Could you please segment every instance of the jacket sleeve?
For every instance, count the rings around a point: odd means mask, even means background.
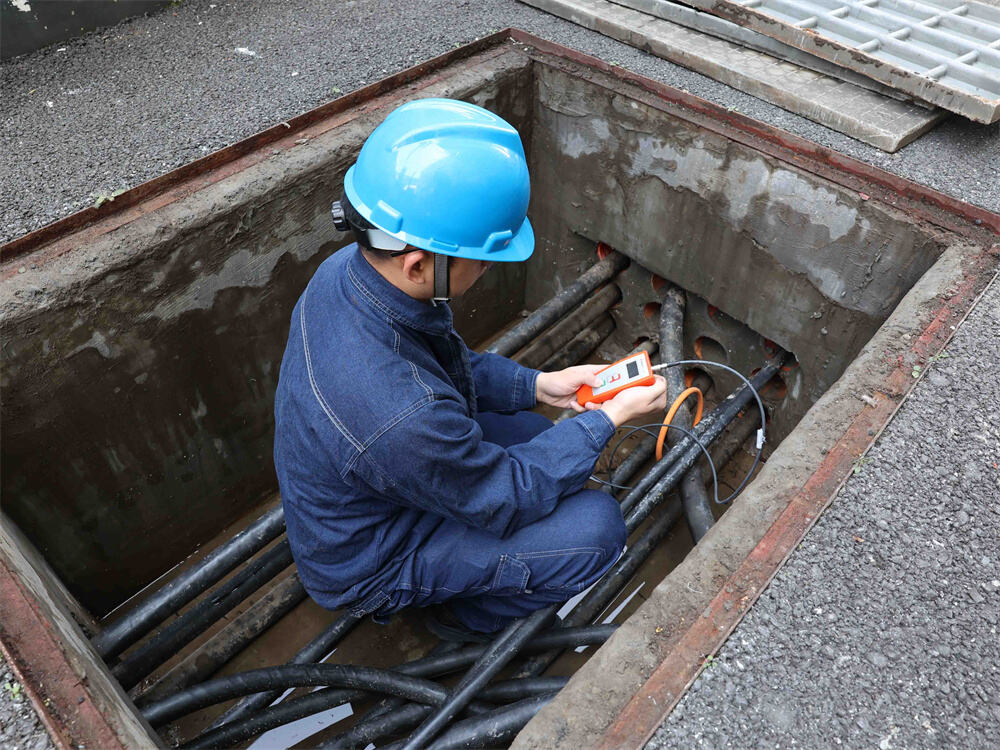
[[[579,490],[593,469],[597,458],[616,428],[602,411],[590,411],[552,426],[528,442],[506,448],[485,441],[478,423],[467,415],[463,406],[451,399],[427,401],[364,448],[352,470],[378,494],[391,501],[442,515],[501,537],[552,512],[561,496]],[[423,446],[423,450],[404,446]]]
[[[491,353],[480,354],[469,350],[470,359],[477,397],[477,410],[482,411],[510,412],[534,408],[536,404],[535,393],[538,370],[525,367],[506,357]]]

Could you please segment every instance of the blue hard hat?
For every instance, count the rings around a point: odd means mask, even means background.
[[[345,195],[359,214],[374,226],[414,247],[450,256],[492,261],[521,261],[528,258],[534,250],[534,234],[526,215],[530,192],[528,169],[522,142],[516,130],[502,118],[478,106],[452,99],[428,98],[410,102],[397,108],[373,131],[361,149],[357,162],[347,171],[344,184]]]

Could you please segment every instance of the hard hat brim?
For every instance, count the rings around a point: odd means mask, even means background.
[[[529,220],[526,217],[518,232],[511,238],[506,246],[500,249],[490,249],[475,246],[443,247],[436,243],[432,239],[416,237],[403,232],[393,236],[404,240],[410,245],[435,253],[456,257],[493,262],[519,262],[527,259],[533,254],[535,242],[534,233]]]

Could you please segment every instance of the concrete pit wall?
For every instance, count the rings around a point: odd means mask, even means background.
[[[647,105],[596,74],[582,79],[558,67],[538,64],[535,75],[532,217],[542,251],[537,263],[548,263],[566,248],[589,254],[598,239],[627,254],[649,271],[672,281],[689,292],[686,332],[691,356],[694,339],[707,336],[723,345],[729,365],[747,373],[767,357],[767,338],[796,355],[800,368],[786,374],[787,397],[773,421],[773,436],[781,439],[834,382],[912,286],[943,251],[939,239],[896,210]],[[644,306],[658,298],[650,284],[634,275],[630,293],[616,311],[616,342],[627,349],[639,335],[656,336],[656,320],[643,317]],[[528,303],[537,303],[549,293],[547,273],[530,273]],[[721,389],[731,390],[737,382],[718,371],[711,373]],[[708,315],[706,302],[725,314]]]
[[[292,307],[318,264],[351,239],[334,231],[328,211],[365,137],[400,99],[378,108],[370,105],[311,142],[281,153],[50,261],[22,259],[25,270],[5,280],[0,320],[3,349],[3,509],[32,540],[75,596],[94,614],[101,615],[162,574],[277,487],[272,462],[273,400]],[[414,87],[406,95],[463,97],[496,111],[519,127],[530,145],[531,60],[513,50],[471,58]],[[473,343],[500,327],[523,306],[523,267],[499,267],[455,309],[464,336]]]

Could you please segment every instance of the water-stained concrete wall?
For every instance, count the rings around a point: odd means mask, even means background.
[[[536,90],[533,159],[533,221],[546,245],[586,253],[596,240],[607,243],[796,355],[802,370],[790,376],[788,397],[775,429],[785,434],[841,373],[916,280],[929,268],[942,250],[937,240],[898,211],[640,102],[616,86],[600,86],[600,75],[585,80],[553,66],[537,65],[535,77]],[[632,338],[642,325],[642,298],[622,301],[616,332]],[[704,316],[705,306],[689,305],[688,332],[723,336],[719,321]],[[529,303],[546,294],[544,275],[530,274]],[[757,352],[743,351],[741,368],[766,352],[760,346]]]
[[[3,505],[79,599],[96,614],[103,613],[164,572],[276,488],[272,463],[273,399],[291,309],[317,265],[350,240],[332,229],[329,203],[339,196],[343,177],[368,133],[395,106],[416,95],[466,98],[501,113],[530,137],[530,60],[512,48],[448,68],[379,109],[368,108],[312,141],[282,152],[50,261],[22,260],[25,271],[5,281],[0,309],[3,343]],[[505,323],[523,304],[523,268],[508,265],[491,274],[455,310],[464,336],[473,343]]]

